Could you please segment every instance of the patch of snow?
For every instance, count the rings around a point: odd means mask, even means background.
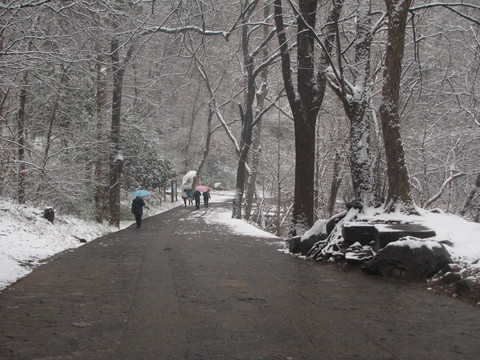
[[[438,248],[442,246],[439,242],[430,240],[422,240],[408,236],[404,238],[394,242],[387,244],[386,248],[387,247],[391,246],[404,247],[408,247],[412,249],[424,247],[426,247],[432,250],[434,249],[432,248]]]
[[[279,239],[274,235],[262,230],[249,223],[245,221],[240,219],[236,219],[232,218],[232,210],[229,208],[220,207],[214,209],[209,207],[208,215],[205,219],[207,224],[216,224],[227,225],[231,231],[237,234],[250,236],[262,238],[274,238]]]
[[[314,235],[318,235],[323,233],[327,233],[326,226],[329,220],[325,220],[321,219],[315,222],[314,226],[302,235],[301,240],[302,241],[303,241],[309,238]]]

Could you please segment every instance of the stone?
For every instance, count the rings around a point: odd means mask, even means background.
[[[354,222],[347,222],[343,224],[342,230],[342,234],[344,241],[345,245],[350,246],[357,242],[363,245],[367,245],[374,241],[376,234],[375,225],[370,223]]]
[[[406,223],[402,224],[375,224],[375,250],[378,251],[386,246],[390,243],[398,240],[404,237],[409,236],[421,239],[423,239],[436,236],[435,231],[422,225],[413,223]]]
[[[44,209],[43,217],[52,223],[54,223],[55,215],[55,210],[51,207]]]
[[[289,248],[289,252],[295,254],[300,252],[300,248],[301,236],[294,236],[296,237],[289,238],[286,240],[288,244]]]
[[[456,294],[460,295],[461,296],[467,295],[472,293],[474,288],[474,282],[470,281],[472,280],[467,280],[464,279],[460,280],[455,283],[456,289]]]
[[[299,253],[304,256],[307,256],[312,247],[319,241],[323,240],[328,236],[322,233],[320,234],[316,234],[302,240],[301,236],[292,237],[287,240],[289,247],[289,252],[295,254]]]
[[[460,275],[456,273],[448,272],[450,273],[448,273],[441,277],[440,281],[442,284],[449,285],[457,282],[461,280],[462,279]]]
[[[380,250],[372,260],[367,262],[363,267],[364,271],[371,274],[380,274],[386,277],[396,277],[409,281],[420,282],[425,281],[443,269],[447,264],[451,263],[450,255],[443,245],[438,242],[418,239],[412,237],[408,237],[392,243]]]

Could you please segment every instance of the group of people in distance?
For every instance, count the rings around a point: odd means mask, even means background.
[[[203,194],[198,190],[184,189],[182,192],[182,198],[186,208],[187,206],[187,199],[189,204],[189,205],[193,205],[193,199],[195,202],[196,210],[200,209],[201,198],[202,194],[205,208],[208,208],[208,203],[210,198],[211,198],[209,190],[203,192]],[[134,215],[136,220],[136,225],[139,229],[141,226],[143,211],[143,207],[145,207],[145,203],[142,197],[136,196],[132,202],[131,211]]]
[[[188,200],[188,205],[193,205],[193,201],[195,201],[195,204],[196,210],[200,209],[201,198],[203,195],[203,199],[205,208],[208,208],[208,204],[210,197],[211,199],[210,193],[208,190],[203,192],[203,194],[197,189],[194,190],[189,188],[190,189],[183,189],[182,194],[182,198],[184,202],[184,206],[187,207],[187,202]]]

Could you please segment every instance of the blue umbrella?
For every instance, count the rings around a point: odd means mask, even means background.
[[[137,190],[130,195],[134,197],[139,196],[144,196],[151,195],[151,193],[149,191],[145,190]]]

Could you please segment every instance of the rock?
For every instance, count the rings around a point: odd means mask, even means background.
[[[302,236],[298,236],[288,239],[287,241],[289,245],[289,252],[294,253],[301,253],[301,255],[306,256],[314,245],[318,242],[325,239],[327,235],[322,233],[320,234],[316,234],[302,240]]]
[[[81,243],[87,243],[87,240],[83,238],[77,237],[79,236],[71,235]]]
[[[367,245],[374,241],[376,232],[374,224],[357,222],[347,222],[343,224],[342,230],[342,234],[344,241],[347,246],[351,246],[353,244],[358,242],[362,245]]]
[[[472,293],[475,285],[471,280],[467,280],[461,279],[463,280],[460,280],[455,283],[456,287],[456,294],[460,295],[461,296],[467,295]]]
[[[52,223],[54,223],[55,215],[55,210],[51,207],[44,209],[43,217]]]
[[[422,239],[433,237],[437,234],[431,229],[419,224],[409,223],[405,223],[403,224],[376,224],[375,227],[376,234],[375,235],[375,250],[377,251],[385,247],[390,243],[398,240],[407,236]]]
[[[434,275],[452,261],[448,252],[443,245],[433,241],[422,240],[410,237],[408,237],[392,243],[379,251],[375,257],[364,265],[363,270],[368,273],[375,274],[380,274],[386,277],[395,277],[404,279],[408,281],[414,281],[418,282],[425,281]]]
[[[456,273],[448,272],[450,273],[448,273],[441,277],[440,281],[442,284],[449,285],[457,282],[461,280],[462,279],[460,275]]]
[[[289,248],[289,252],[295,254],[300,252],[300,248],[301,236],[294,236],[296,237],[289,238],[286,240],[288,244]]]
[[[388,244],[406,236],[410,236],[422,239],[435,236],[435,232],[431,229],[419,224],[409,223],[383,223],[361,222],[346,222],[342,228],[342,234],[345,243],[348,247],[356,242],[358,242],[363,245],[368,245],[373,241],[375,244],[375,250],[377,251],[383,248]]]

